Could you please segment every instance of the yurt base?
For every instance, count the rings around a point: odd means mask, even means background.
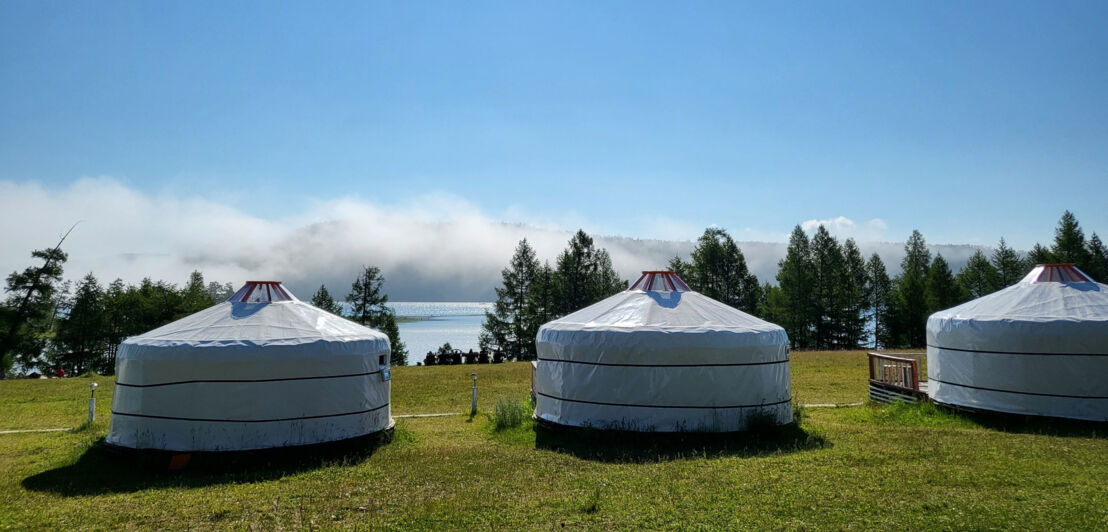
[[[1026,413],[1015,413],[941,402],[926,398],[930,402],[940,409],[969,418],[975,422],[985,426],[1005,430],[1009,429],[1019,432],[1035,431],[1046,434],[1055,433],[1063,434],[1071,432],[1082,434],[1089,430],[1102,434],[1108,430],[1108,421],[1096,421]]]
[[[955,414],[973,418],[974,421],[987,426],[1001,427],[1065,425],[1084,426],[1099,426],[1102,432],[1108,423],[1102,422],[1029,413],[1016,413],[962,405],[937,401],[928,396],[926,381],[919,382],[917,390],[903,385],[877,381],[871,379],[869,383],[869,400],[875,403],[893,404],[898,402],[907,404],[930,403],[941,409]]]
[[[784,425],[769,424],[738,432],[639,432],[578,427],[559,424],[533,417],[537,448],[571,454],[580,458],[604,461],[652,461],[672,459],[695,454],[752,456],[780,452],[790,452],[824,447],[827,443],[822,437],[808,433],[795,423]]]
[[[740,430],[717,430],[713,431],[701,430],[673,431],[647,430],[629,430],[621,428],[589,427],[578,427],[571,424],[564,424],[532,416],[536,430],[542,430],[572,434],[585,434],[589,436],[633,439],[680,440],[694,438],[734,438],[743,434],[753,434],[779,431],[793,426],[797,423],[780,424],[767,417],[762,421],[752,421],[746,429]]]
[[[220,451],[175,451],[155,449],[139,449],[120,446],[102,442],[103,449],[110,455],[131,465],[156,470],[211,469],[224,469],[238,467],[278,466],[355,456],[368,457],[381,447],[392,442],[395,429],[395,421],[391,421],[386,429],[373,433],[340,440],[311,444],[248,450]]]

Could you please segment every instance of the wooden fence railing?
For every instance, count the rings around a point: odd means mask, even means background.
[[[868,352],[870,398],[875,401],[882,402],[890,402],[898,400],[910,402],[915,402],[922,398],[926,397],[926,393],[921,390],[919,376],[919,363],[916,359],[878,353]]]

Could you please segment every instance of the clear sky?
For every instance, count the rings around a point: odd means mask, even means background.
[[[692,239],[710,223],[730,229],[740,240],[781,240],[797,222],[845,216],[875,239],[902,240],[916,227],[932,242],[993,244],[1001,235],[1022,248],[1047,240],[1063,209],[1073,210],[1087,230],[1108,233],[1108,2],[879,1],[795,2],[261,2],[0,2],[0,181],[61,191],[83,177],[105,177],[138,194],[203,198],[263,219],[336,198],[356,198],[379,205],[399,205],[430,194],[459,198],[493,219],[640,237]]]

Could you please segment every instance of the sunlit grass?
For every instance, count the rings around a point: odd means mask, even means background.
[[[495,428],[497,398],[523,403],[529,395],[530,364],[394,368],[394,413],[454,413],[449,417],[399,419],[392,441],[384,446],[261,461],[233,461],[171,473],[109,455],[98,442],[105,435],[111,380],[101,380],[99,422],[78,431],[0,435],[0,528],[65,529],[524,529],[574,528],[615,529],[852,529],[857,530],[1006,529],[1105,529],[1108,525],[1103,479],[1108,477],[1108,442],[1100,425],[972,416],[921,405],[803,408],[800,425],[746,434],[669,439],[537,430],[528,414],[515,427]],[[0,382],[0,411],[16,413],[0,422],[0,428],[77,427],[86,417],[88,379]],[[865,399],[865,353],[792,353],[793,392],[805,403],[844,403]],[[473,371],[478,373],[479,413],[468,416]]]

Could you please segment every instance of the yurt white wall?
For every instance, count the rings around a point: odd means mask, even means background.
[[[116,382],[108,443],[120,447],[177,451],[231,451],[314,444],[368,435],[391,427],[388,337],[299,301],[277,283],[249,283],[228,301],[123,342],[117,355]]]
[[[1108,286],[1093,282],[1071,265],[1039,265],[1020,283],[953,308],[933,314],[927,321],[928,394],[934,401],[945,404],[992,411],[1102,421],[1108,420]]]
[[[760,420],[781,425],[792,421],[788,342],[783,329],[692,291],[671,272],[648,272],[628,290],[541,327],[537,339],[538,359],[534,369],[535,417],[543,422],[574,427],[655,432],[710,431],[721,432],[744,430]]]

